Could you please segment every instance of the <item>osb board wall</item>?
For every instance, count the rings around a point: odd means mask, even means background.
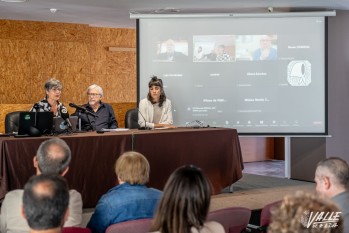
[[[28,111],[32,106],[32,104],[0,104],[0,110],[1,108],[0,115],[0,132],[3,133],[5,132],[5,125],[4,127],[5,118],[6,114],[10,112],[17,111]],[[118,122],[119,127],[125,127],[125,121],[124,121],[127,110],[131,109],[136,107],[136,102],[126,102],[122,103],[111,103],[112,107],[113,107],[116,118]],[[76,109],[69,107],[68,108],[69,113],[73,113]]]
[[[63,84],[63,89],[61,101],[65,103],[73,102],[79,104],[87,102],[86,88],[93,83],[100,85],[104,90],[104,96],[103,101],[111,103],[136,101],[136,52],[132,51],[120,52],[109,52],[108,47],[136,48],[136,33],[134,29],[96,28],[87,25],[58,23],[23,21],[0,20],[0,104],[31,104],[43,98],[45,93],[43,87],[46,80],[51,77],[59,79]]]

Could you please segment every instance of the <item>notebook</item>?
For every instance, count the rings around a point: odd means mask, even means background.
[[[53,112],[20,112],[19,117],[18,135],[39,136],[43,134],[49,134],[52,132],[53,120]]]
[[[62,117],[54,117],[53,120],[53,132],[56,133],[63,133],[68,131],[68,124],[64,121]],[[69,119],[72,125],[72,130],[74,133],[77,129],[78,117],[76,116],[70,116]]]

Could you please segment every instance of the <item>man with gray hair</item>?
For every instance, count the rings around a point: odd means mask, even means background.
[[[36,175],[45,174],[55,174],[63,176],[68,172],[71,159],[71,152],[69,147],[63,139],[56,138],[52,138],[41,143],[36,154],[33,159],[33,164],[36,170]],[[23,190],[14,190],[7,193],[1,207],[0,222],[0,230],[2,233],[11,232],[29,232],[29,227],[25,219],[21,216],[20,209],[22,204]],[[82,219],[82,199],[80,194],[75,190],[70,190],[69,193],[70,198],[69,205],[70,212],[69,217],[64,226],[80,226]]]
[[[103,90],[99,85],[93,84],[87,88],[88,103],[82,106],[89,111],[93,113],[94,115],[86,113],[80,113],[81,125],[81,129],[85,131],[90,131],[88,130],[97,131],[104,129],[113,129],[118,128],[118,124],[112,106],[108,104],[101,101],[103,97]],[[72,115],[77,115],[79,114],[78,110]]]
[[[341,210],[344,224],[343,232],[349,233],[349,193],[348,189],[349,179],[349,167],[346,161],[340,158],[336,157],[330,157],[332,158],[327,158],[319,162],[316,169],[315,176],[316,187],[316,191],[321,194],[335,202]]]
[[[61,233],[63,225],[69,214],[68,206],[69,200],[69,191],[68,186],[64,178],[56,174],[43,174],[34,176],[29,179],[24,188],[22,211],[22,215],[27,221],[30,228],[30,232],[42,232]]]

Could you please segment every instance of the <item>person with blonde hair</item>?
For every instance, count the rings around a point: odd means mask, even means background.
[[[337,206],[329,200],[320,197],[313,194],[298,191],[295,195],[285,196],[279,208],[270,210],[272,213],[271,222],[268,228],[268,233],[295,233],[293,232],[302,233],[338,233],[342,232],[342,221],[343,223],[341,212]]]
[[[141,153],[131,151],[133,152],[126,152],[118,158],[115,164],[115,171],[119,185],[112,188],[105,194],[101,198],[98,202],[94,212],[87,226],[94,233],[104,233],[108,226],[117,223],[132,220],[146,218],[152,218],[158,202],[161,198],[162,192],[156,189],[146,187],[145,184],[149,181],[150,166],[146,158]]]
[[[206,222],[206,218],[209,210],[211,189],[208,179],[200,169],[192,165],[180,167],[172,173],[165,185],[164,192],[155,216],[151,230],[158,233],[207,233],[211,232],[218,233],[224,233],[225,231],[222,225],[213,221]]]

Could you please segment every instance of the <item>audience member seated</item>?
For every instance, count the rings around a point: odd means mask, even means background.
[[[209,210],[211,189],[207,178],[200,169],[193,166],[183,166],[171,174],[165,186],[163,195],[156,213],[151,230],[158,233],[206,233],[210,232],[221,233],[225,233],[223,226],[218,223],[213,221],[205,222]]]
[[[38,149],[37,153],[33,160],[37,175],[44,174],[57,174],[63,176],[68,172],[71,159],[71,152],[69,146],[61,139],[57,138],[53,138],[43,142]],[[21,217],[20,208],[22,204],[23,190],[14,190],[7,193],[1,206],[0,223],[0,230],[2,233],[9,232],[29,232],[29,227],[26,221]],[[69,204],[70,213],[68,219],[63,226],[80,226],[82,219],[82,199],[80,194],[75,190],[69,190],[70,199]]]
[[[43,174],[31,177],[24,187],[23,198],[23,205],[21,209],[22,216],[26,219],[30,228],[29,232],[34,233],[34,232],[57,233],[61,232],[64,223],[67,219],[69,214],[68,206],[69,200],[69,191],[68,186],[64,178],[56,174]]]
[[[328,198],[332,199],[339,207],[341,209],[344,222],[343,232],[349,232],[349,193],[348,189],[349,179],[349,168],[348,164],[344,160],[340,158],[333,157],[322,160],[318,163],[315,175],[316,188],[317,192],[323,195]]]
[[[94,212],[87,226],[94,233],[104,233],[108,226],[121,222],[145,218],[152,218],[156,208],[157,204],[161,197],[161,191],[151,188],[145,186],[149,179],[150,166],[146,158],[142,154],[135,152],[126,152],[117,159],[115,166],[115,171],[119,184],[104,194],[98,202]]]
[[[272,210],[272,218],[268,229],[268,233],[317,233],[315,232],[321,233],[342,232],[342,217],[339,208],[333,203],[330,200],[319,197],[313,194],[305,193],[300,191],[292,196],[285,196],[279,208]]]

